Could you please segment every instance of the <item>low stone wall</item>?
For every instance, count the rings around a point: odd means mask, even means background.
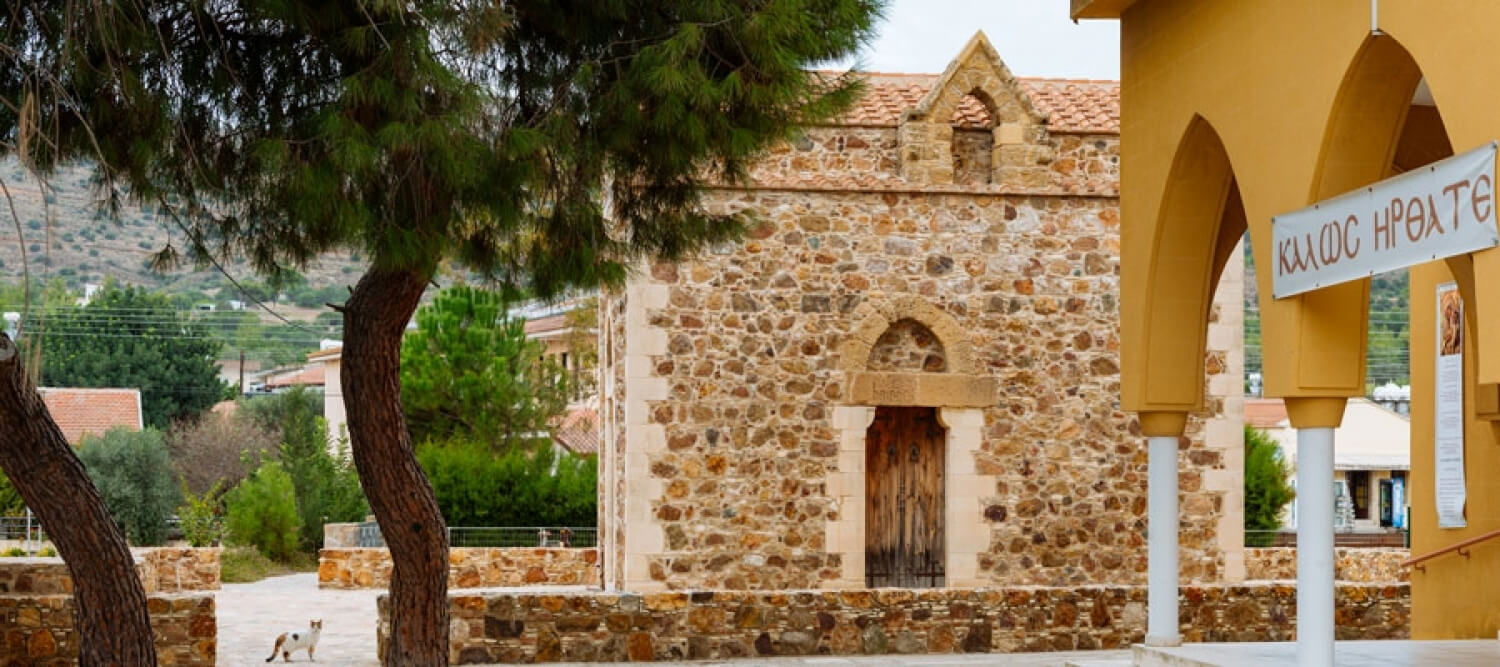
[[[1031,652],[1121,648],[1143,640],[1146,612],[1146,587],[1118,587],[740,592],[688,592],[649,594],[590,592],[543,594],[504,592],[463,592],[450,595],[450,661],[462,664],[499,662],[700,660],[792,655],[862,655]],[[1295,587],[1282,584],[1261,584],[1183,587],[1179,610],[1185,642],[1289,641],[1295,629]],[[1339,639],[1395,639],[1409,636],[1409,585],[1339,584],[1336,598]],[[379,597],[379,651],[383,659],[390,631],[388,595]]]
[[[71,595],[34,595],[0,594],[0,664],[49,665],[75,665],[78,661],[78,640]],[[215,599],[213,593],[150,594],[147,600],[159,664],[215,666],[217,653],[217,629]]]
[[[220,548],[139,548],[132,550],[138,575],[147,594],[216,590],[220,588]],[[41,558],[0,558],[0,594],[57,595],[69,595],[75,590],[71,575],[63,559],[56,557]]]
[[[323,547],[328,549],[339,548],[357,548],[359,544],[360,523],[325,523]]]
[[[219,590],[221,582],[220,575],[222,549],[217,547],[191,548],[155,547],[132,549],[133,553],[152,574],[155,582],[152,590],[164,593],[187,591]]]
[[[595,586],[599,585],[598,550],[593,548],[451,548],[449,556],[449,585],[453,588],[501,587],[553,585],[576,585]],[[319,588],[388,588],[392,564],[386,548],[325,548],[320,551]]]
[[[1400,566],[1401,562],[1411,557],[1409,549],[1383,548],[1336,548],[1335,553],[1335,578],[1340,581],[1374,583],[1409,582],[1409,570]],[[1245,548],[1245,561],[1248,580],[1296,580],[1296,548]]]

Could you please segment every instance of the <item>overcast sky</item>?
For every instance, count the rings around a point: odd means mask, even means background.
[[[1015,75],[1066,78],[1119,79],[1118,21],[1080,21],[1076,26],[1068,17],[1070,3],[1066,0],[890,0],[885,21],[878,28],[879,36],[860,62],[868,71],[922,73],[940,73],[975,32],[982,29]]]

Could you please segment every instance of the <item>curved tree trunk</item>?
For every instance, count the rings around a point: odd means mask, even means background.
[[[362,277],[345,306],[341,378],[344,391],[352,453],[364,489],[391,554],[393,565],[390,587],[391,633],[383,660],[385,665],[416,666],[448,664],[447,554],[448,549],[446,529],[430,483],[416,460],[400,399],[400,352],[403,334],[429,279],[412,272],[388,271],[372,268]]]
[[[0,464],[25,502],[37,514],[67,565],[73,580],[80,665],[155,665],[155,648],[144,592],[123,532],[114,522],[82,464],[46,409],[44,401],[24,372],[15,342],[0,332]]]

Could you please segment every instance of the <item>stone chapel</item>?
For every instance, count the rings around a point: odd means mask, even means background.
[[[865,97],[838,124],[811,128],[764,156],[748,186],[718,188],[709,196],[713,209],[749,213],[749,236],[683,264],[643,266],[624,289],[600,300],[601,391],[600,520],[604,586],[624,591],[973,587],[1014,585],[1145,584],[1146,452],[1135,417],[1119,406],[1119,87],[1115,82],[1016,78],[979,33],[941,75],[868,74]],[[1180,443],[1181,572],[1184,583],[1242,580],[1240,277],[1232,266],[1223,279],[1209,335],[1207,405]]]

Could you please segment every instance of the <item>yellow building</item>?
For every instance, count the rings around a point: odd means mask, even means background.
[[[1500,25],[1500,3],[1485,1],[1371,0],[1071,0],[1075,19],[1119,19],[1122,62],[1122,405],[1138,413],[1147,437],[1176,436],[1187,413],[1201,404],[1206,317],[1215,282],[1234,244],[1248,227],[1258,267],[1286,261],[1285,247],[1273,248],[1273,218],[1500,139],[1500,72],[1495,69],[1495,28]],[[1467,540],[1493,536],[1500,527],[1500,487],[1487,472],[1500,465],[1495,383],[1500,383],[1500,346],[1485,346],[1500,334],[1500,254],[1493,248],[1420,263],[1411,267],[1412,432],[1411,493],[1413,559],[1434,555],[1412,577],[1412,638],[1493,638],[1500,629],[1500,539],[1444,551]],[[1346,397],[1363,395],[1368,279],[1342,282],[1285,298],[1273,298],[1273,271],[1258,271],[1266,396],[1285,397],[1305,465],[1332,463],[1332,429],[1343,420]],[[1454,281],[1466,312],[1463,341],[1462,418],[1455,423],[1467,472],[1463,527],[1439,528],[1434,460],[1435,380],[1437,285]],[[1332,658],[1331,572],[1321,535],[1299,537],[1299,662],[1326,665]],[[1488,175],[1463,192],[1475,215],[1493,225],[1494,184]],[[1150,638],[1170,644],[1176,631],[1152,624]],[[1314,500],[1326,491],[1301,487],[1304,508]],[[1417,229],[1431,228],[1430,221],[1406,208]]]

